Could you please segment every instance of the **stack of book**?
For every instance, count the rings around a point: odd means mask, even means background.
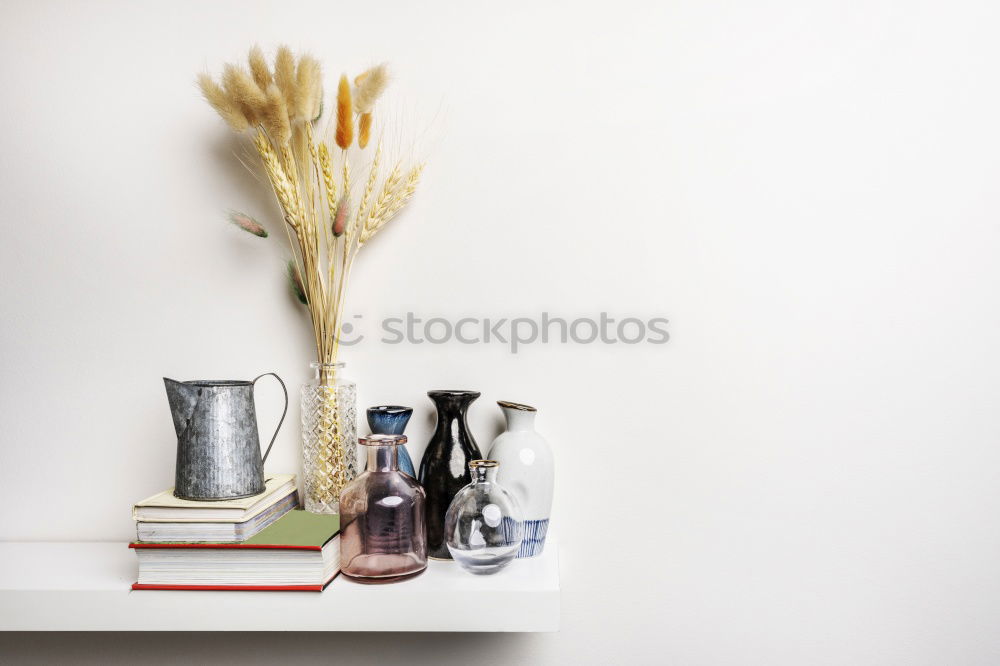
[[[297,496],[294,475],[274,475],[266,479],[264,493],[243,499],[218,501],[190,501],[177,498],[170,489],[139,502],[132,509],[137,528],[137,540],[129,545],[136,551],[139,563],[138,579],[131,589],[323,590],[339,571],[339,516],[311,514],[297,509]]]

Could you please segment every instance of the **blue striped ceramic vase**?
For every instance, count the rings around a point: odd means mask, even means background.
[[[529,405],[505,401],[497,401],[507,422],[507,429],[493,441],[487,457],[500,463],[496,479],[516,497],[523,515],[523,540],[517,557],[532,557],[542,553],[548,529],[553,497],[554,477],[554,464],[552,450],[547,442],[535,429],[534,422],[537,410]]]

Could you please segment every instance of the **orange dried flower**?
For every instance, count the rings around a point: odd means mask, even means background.
[[[360,116],[359,123],[359,135],[358,144],[361,149],[365,148],[369,142],[370,138],[370,133],[372,122],[372,113],[365,113]]]
[[[343,149],[347,149],[351,144],[353,140],[353,118],[351,88],[346,75],[342,75],[339,81],[337,99],[337,121],[335,135],[335,139],[338,146]]]

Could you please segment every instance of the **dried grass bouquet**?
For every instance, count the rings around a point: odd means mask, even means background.
[[[308,307],[314,331],[318,361],[328,367],[336,362],[348,278],[357,252],[393,218],[414,194],[424,165],[409,165],[398,159],[383,175],[381,138],[369,151],[373,129],[373,111],[390,78],[385,64],[372,67],[350,81],[342,74],[337,85],[334,116],[325,123],[326,131],[317,131],[324,109],[320,62],[308,54],[297,58],[287,46],[278,48],[272,69],[258,45],[250,49],[247,65],[226,64],[220,82],[203,73],[197,81],[205,98],[234,131],[252,134],[252,139],[280,208],[293,258],[289,261],[288,276],[297,297]],[[231,221],[250,233],[267,237],[267,231],[254,219],[241,213],[232,213]],[[366,173],[363,183],[353,183],[354,172]]]

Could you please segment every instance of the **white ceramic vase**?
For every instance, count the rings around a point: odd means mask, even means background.
[[[531,406],[504,401],[497,401],[507,422],[507,429],[494,440],[489,450],[488,458],[500,462],[496,481],[514,494],[522,510],[524,525],[523,538],[518,557],[531,557],[539,554],[543,551],[552,506],[554,479],[554,463],[551,448],[547,442],[535,429],[534,422],[537,410]]]

